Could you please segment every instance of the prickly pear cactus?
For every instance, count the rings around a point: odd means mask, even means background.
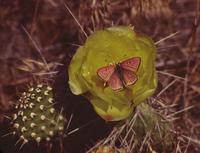
[[[59,133],[63,131],[64,127],[64,117],[54,109],[53,104],[54,104],[53,100],[53,96],[52,89],[50,86],[40,84],[35,87],[30,87],[27,92],[24,92],[20,98],[19,101],[18,105],[15,106],[16,113],[14,114],[12,119],[13,125],[12,123],[13,129],[13,134],[19,135],[19,137],[20,137],[18,141],[22,141],[23,145],[24,144],[32,140],[34,140],[39,143],[43,140],[49,141],[53,138],[52,137]]]
[[[87,39],[84,45],[79,48],[73,57],[70,64],[68,69],[69,79],[68,83],[73,94],[78,95],[84,95],[90,101],[93,106],[95,111],[106,121],[117,121],[125,119],[131,116],[136,106],[145,101],[149,97],[153,94],[157,86],[157,76],[155,66],[156,48],[152,39],[148,36],[136,33],[132,27],[121,26],[117,26],[97,31],[90,35]],[[113,90],[108,86],[105,86],[106,82],[99,77],[97,73],[98,69],[105,66],[114,65],[128,59],[133,57],[139,57],[141,60],[140,66],[136,74],[138,78],[137,82],[135,84],[125,88],[122,90],[117,92]],[[116,80],[114,84],[118,84]]]

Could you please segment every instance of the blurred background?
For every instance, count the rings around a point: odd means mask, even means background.
[[[58,82],[56,86],[63,86],[58,88],[59,94],[68,92],[66,71],[70,60],[78,47],[84,44],[86,37],[84,33],[90,35],[93,31],[116,25],[129,25],[134,26],[135,31],[149,35],[154,40],[157,47],[157,55],[156,66],[158,71],[159,85],[157,93],[164,91],[157,97],[166,104],[174,106],[172,110],[177,113],[176,119],[173,123],[177,135],[184,135],[187,139],[176,141],[182,145],[174,146],[174,152],[195,153],[200,152],[200,134],[199,130],[200,126],[200,76],[200,31],[198,27],[199,23],[199,13],[200,4],[199,0],[13,0],[0,0],[0,98],[0,134],[4,135],[8,129],[7,122],[4,115],[10,112],[18,97],[18,93],[23,90],[28,83],[33,79],[33,75],[40,76],[45,70],[41,56],[46,59],[47,63],[55,70],[55,77]],[[16,140],[11,138],[0,138],[0,150],[6,153],[16,152],[17,148],[14,144]],[[103,132],[105,136],[112,126],[107,126],[102,120],[99,127],[107,129]],[[35,146],[37,152],[46,152],[45,149],[40,149]],[[20,151],[24,152],[30,149],[26,146]],[[73,101],[84,101],[80,97],[74,100],[72,95]],[[93,114],[90,120],[98,117]],[[66,95],[66,99],[62,100],[62,104],[70,95]],[[30,60],[37,61],[30,64]]]

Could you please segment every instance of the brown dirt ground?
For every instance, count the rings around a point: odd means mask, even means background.
[[[179,118],[174,122],[174,130],[180,135],[189,136],[184,141],[180,140],[180,149],[176,146],[173,152],[195,153],[200,152],[200,134],[199,130],[200,124],[200,102],[200,66],[200,46],[199,11],[200,4],[199,0],[115,0],[64,0],[40,0],[0,0],[0,79],[0,124],[0,135],[7,131],[6,120],[3,115],[9,113],[17,98],[19,93],[24,90],[28,83],[38,78],[45,78],[40,76],[33,76],[33,74],[39,74],[44,72],[45,66],[35,64],[26,71],[19,70],[25,67],[23,61],[26,59],[31,59],[39,62],[43,62],[37,48],[41,50],[43,56],[50,65],[53,70],[59,71],[58,75],[48,78],[51,80],[55,79],[57,81],[52,81],[57,88],[58,95],[67,93],[63,99],[67,99],[76,102],[69,112],[69,115],[75,107],[78,111],[80,105],[89,108],[92,115],[89,115],[83,119],[77,119],[77,123],[83,124],[90,120],[96,119],[100,120],[93,129],[97,128],[104,129],[99,136],[90,136],[80,142],[89,141],[93,141],[105,136],[114,124],[108,126],[92,112],[92,107],[81,103],[85,100],[80,97],[76,98],[71,95],[68,90],[63,84],[67,84],[67,77],[65,73],[70,60],[79,45],[83,44],[85,40],[85,36],[81,29],[64,5],[66,3],[85,31],[88,35],[94,30],[100,29],[114,25],[133,25],[136,31],[149,35],[156,42],[172,34],[168,39],[157,44],[157,57],[156,66],[158,71],[159,83],[158,93],[166,87],[170,85],[158,98],[162,100],[167,105],[176,105],[172,110],[173,112],[183,111],[175,116]],[[16,147],[13,146],[15,140],[0,138],[0,150],[11,152],[16,152]],[[65,145],[71,146],[84,136],[74,136],[76,137],[65,141]],[[44,152],[45,148],[40,149],[34,146],[36,152]],[[38,46],[36,47],[29,37],[27,31]],[[19,152],[26,152],[29,148],[26,146]],[[76,153],[82,151],[72,150],[68,151]],[[61,63],[64,65],[56,66],[55,63]],[[60,100],[63,105],[65,100]],[[66,107],[72,107],[65,103]],[[89,137],[93,137],[94,140],[90,140]],[[191,109],[185,110],[192,105]],[[5,143],[8,147],[4,148]],[[83,114],[86,113],[81,110]],[[79,123],[83,120],[85,122]]]

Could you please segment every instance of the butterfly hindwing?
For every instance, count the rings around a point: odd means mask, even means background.
[[[136,73],[135,75],[132,71],[124,69],[123,70],[123,75],[122,73],[123,79],[123,83],[125,87],[126,87],[135,83],[137,80],[138,79]]]
[[[141,58],[139,57],[132,57],[132,58],[125,60],[120,63],[120,66],[124,69],[134,72],[136,72],[138,70],[141,60]]]
[[[103,80],[106,82],[108,81],[114,72],[115,70],[115,65],[108,65],[110,66],[106,66],[98,69],[97,72],[98,76]]]
[[[114,90],[117,91],[115,90],[119,90],[123,89],[123,84],[121,80],[120,79],[118,72],[115,70],[113,74],[111,76],[108,81],[108,85]]]

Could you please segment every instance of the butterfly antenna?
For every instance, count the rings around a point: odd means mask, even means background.
[[[70,9],[64,1],[64,5],[67,10],[71,15],[74,19],[77,24],[80,28],[81,30],[84,34],[87,39],[88,36],[86,32],[85,32],[82,26],[77,19]]]

